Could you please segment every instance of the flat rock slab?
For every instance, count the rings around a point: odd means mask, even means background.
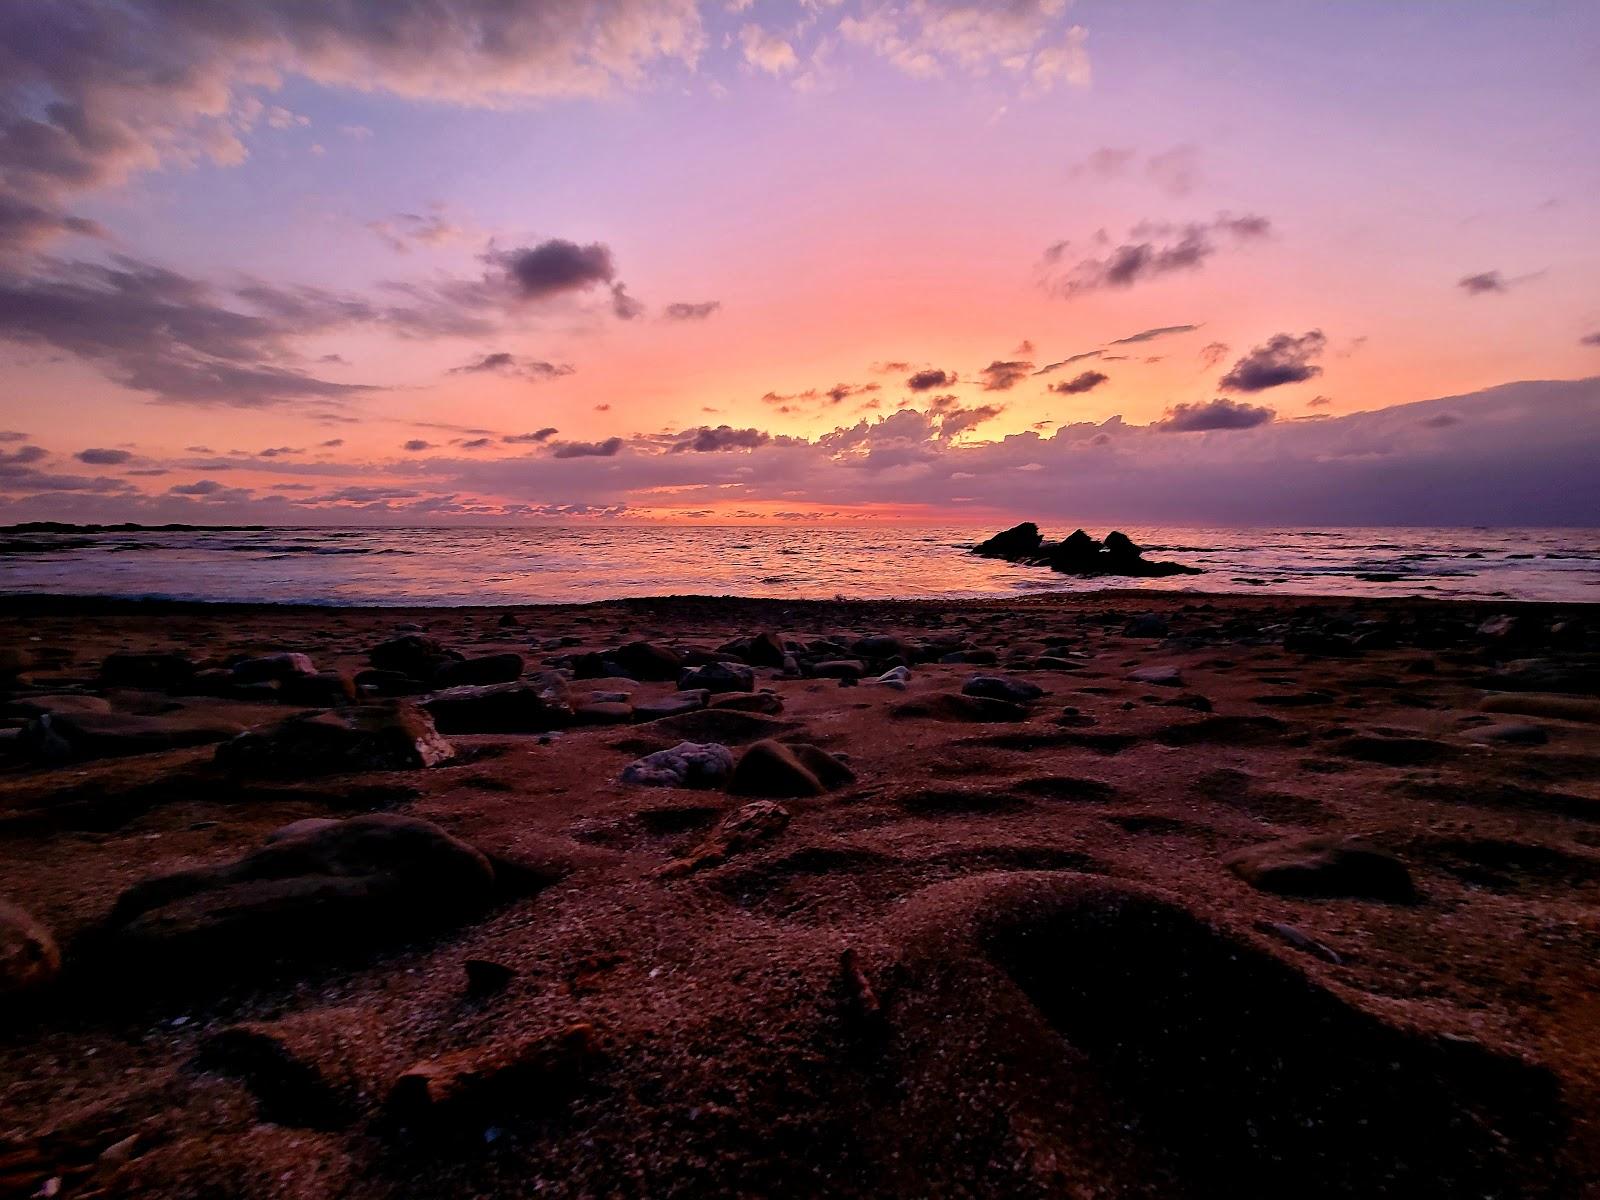
[[[243,733],[245,725],[203,712],[187,712],[158,716],[93,710],[76,712],[53,712],[37,718],[24,730],[23,743],[41,757],[79,759],[127,756],[223,742]]]

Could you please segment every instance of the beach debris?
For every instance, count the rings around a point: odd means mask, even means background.
[[[708,867],[719,865],[734,855],[773,840],[786,828],[790,820],[790,813],[786,808],[770,800],[755,800],[725,814],[705,840],[689,854],[666,865],[657,872],[658,877],[666,879],[682,877]]]

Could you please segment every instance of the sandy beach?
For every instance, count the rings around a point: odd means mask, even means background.
[[[0,809],[7,1001],[0,1051],[0,1194],[14,1196],[1397,1195],[1580,1195],[1599,1181],[1600,685],[1593,610],[1556,607],[1109,594],[984,603],[774,602],[683,598],[560,608],[374,610],[0,600],[8,698]]]

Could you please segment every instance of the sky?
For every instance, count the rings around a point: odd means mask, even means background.
[[[1600,524],[1600,6],[1592,3],[1012,0],[342,0],[0,0],[0,520],[308,524],[582,521],[753,522],[1094,520],[1157,523]]]

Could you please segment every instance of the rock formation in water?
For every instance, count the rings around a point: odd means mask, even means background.
[[[1033,565],[1045,565],[1058,572],[1082,576],[1153,577],[1201,573],[1200,569],[1176,563],[1144,560],[1141,549],[1120,531],[1112,531],[1100,542],[1080,528],[1060,542],[1046,542],[1035,523],[1025,522],[997,534],[975,547],[973,554]]]

